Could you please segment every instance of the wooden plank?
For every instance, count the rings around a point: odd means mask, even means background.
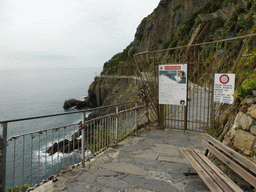
[[[223,190],[212,180],[207,173],[207,172],[204,171],[195,159],[193,159],[189,153],[189,149],[188,148],[184,148],[180,147],[179,149],[180,149],[187,159],[188,159],[195,170],[199,175],[201,178],[211,191],[216,192],[222,192]]]
[[[220,151],[204,140],[202,142],[205,147],[210,150],[212,154],[213,154],[218,158],[224,163],[232,169],[241,176],[252,185],[255,187],[256,187],[256,177],[243,168],[238,164],[232,160],[230,158]]]
[[[193,157],[200,165],[207,173],[212,179],[223,191],[228,192],[236,192],[236,191],[231,189],[233,188],[229,186],[228,183],[223,180],[214,169],[213,166],[209,166],[214,164],[211,161],[210,164],[207,164],[196,151],[192,150],[190,150],[190,153]]]
[[[214,164],[203,154],[199,151],[201,150],[194,149],[195,153],[197,153],[200,158],[202,158],[203,162],[204,160],[206,164],[210,166],[215,173],[224,181],[225,181],[227,185],[231,187],[236,192],[243,192],[243,190],[238,186],[226,175]]]
[[[256,175],[256,164],[248,159],[237,152],[233,150],[216,139],[205,133],[203,133],[203,135],[204,139],[212,143],[212,144],[220,149],[228,155],[243,165],[251,171],[255,173]]]

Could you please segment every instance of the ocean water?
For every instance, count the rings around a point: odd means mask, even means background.
[[[71,98],[80,99],[88,94],[88,89],[95,76],[100,74],[102,68],[56,68],[54,69],[4,70],[0,70],[0,121],[52,114],[66,112],[63,108],[64,101]],[[54,173],[59,172],[61,168],[65,167],[65,161],[70,163],[80,161],[79,155],[73,153],[68,155],[57,153],[50,157],[45,153],[45,149],[53,142],[57,141],[58,135],[50,131],[47,138],[43,133],[41,137],[37,135],[33,140],[29,134],[24,140],[20,139],[8,142],[7,153],[7,162],[6,175],[7,173],[6,185],[11,186],[14,184],[28,184],[33,185],[45,178],[44,174],[48,175],[52,173],[53,167],[58,169],[53,170]],[[8,123],[7,136],[9,138],[13,136],[24,134],[39,130],[43,130],[76,123],[81,120],[81,114],[74,114],[65,116],[55,117],[33,120],[18,122]],[[75,127],[69,127],[69,130],[60,133],[60,138],[67,138],[75,131]],[[23,160],[23,153],[26,154]],[[75,110],[71,108],[69,111]],[[41,142],[39,143],[39,137]],[[31,178],[31,172],[33,176]],[[24,176],[22,180],[23,173]]]

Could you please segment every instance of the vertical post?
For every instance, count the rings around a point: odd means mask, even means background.
[[[137,129],[137,125],[138,111],[137,113],[138,105],[136,101],[135,105],[135,109],[136,107],[135,112],[135,128],[136,134],[138,130]]]
[[[212,85],[210,85],[211,87],[211,108],[210,113],[211,111],[210,118],[210,129],[213,130],[214,130],[214,125],[215,113],[214,98],[214,81],[216,69],[215,65],[216,64],[212,61],[209,62],[212,64]],[[216,49],[216,54],[218,51],[218,44],[217,42]]]
[[[189,74],[188,76],[189,70],[189,64],[187,64],[187,71],[186,86],[186,106],[184,106],[184,131],[187,130],[187,121],[188,117],[187,119],[188,107],[188,80]]]
[[[7,123],[1,123],[0,126],[0,191],[5,191],[5,187],[6,171],[6,155],[7,139]]]
[[[159,115],[158,122],[159,120],[158,124],[160,129],[164,129],[164,119],[165,121],[164,112],[164,104],[159,104]]]
[[[118,119],[119,119],[118,115],[119,109],[118,111],[118,106],[116,106],[116,120],[115,133],[115,141],[117,145],[118,141]]]
[[[82,141],[81,145],[82,151],[82,167],[85,167],[85,112],[83,112],[82,115]]]

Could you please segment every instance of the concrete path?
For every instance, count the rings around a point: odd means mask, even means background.
[[[139,131],[138,136],[132,136],[123,141],[116,146],[110,148],[96,157],[87,162],[85,168],[77,168],[58,177],[58,181],[54,183],[50,181],[32,191],[51,191],[76,192],[93,191],[116,192],[120,191],[133,192],[147,192],[154,191],[169,192],[182,191],[186,192],[203,191],[209,191],[207,187],[203,182],[198,175],[184,176],[183,172],[195,172],[192,167],[177,148],[183,146],[203,150],[201,143],[201,137],[200,133],[179,131],[168,129],[162,130],[158,130],[152,127],[148,127]]]

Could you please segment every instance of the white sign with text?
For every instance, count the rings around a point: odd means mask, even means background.
[[[187,64],[167,64],[165,65],[159,65],[159,104],[182,105],[185,106],[187,105]]]
[[[234,96],[235,80],[235,74],[221,74],[217,73],[216,75],[215,73],[214,86],[214,102],[229,104],[233,104],[234,98],[233,94]]]

